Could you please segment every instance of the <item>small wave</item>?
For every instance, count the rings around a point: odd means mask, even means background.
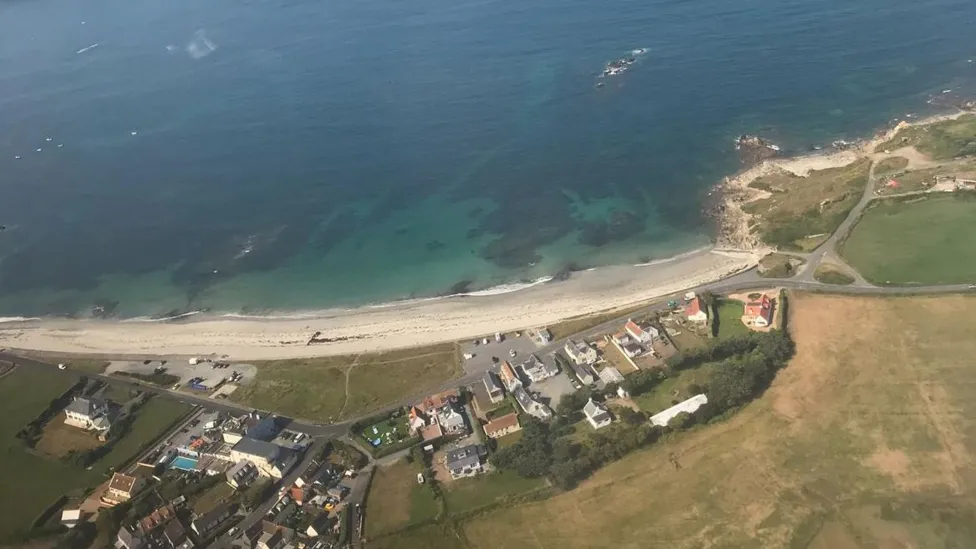
[[[522,283],[515,283],[505,284],[477,291],[472,292],[455,294],[447,297],[464,296],[473,297],[499,295],[510,293],[526,289],[535,286],[546,283],[553,280],[553,276],[542,276],[530,282]]]
[[[312,320],[322,318],[322,312],[315,312],[313,313],[301,313],[281,315],[265,315],[253,314],[231,313],[220,314],[220,318],[224,318],[240,320]]]
[[[76,54],[81,54],[91,50],[98,47],[99,45],[97,42],[86,47],[80,49],[76,51]]]
[[[673,256],[665,258],[642,263],[633,264],[634,267],[643,267],[657,265],[683,259],[712,249],[712,245],[708,245]]]
[[[147,317],[136,317],[123,320],[123,322],[163,322],[187,317],[200,314],[206,311],[199,310],[197,311],[192,311],[178,314],[171,316],[155,318]]]
[[[31,321],[42,320],[38,317],[29,317],[15,316],[13,317],[0,317],[0,323],[17,322],[26,322]]]

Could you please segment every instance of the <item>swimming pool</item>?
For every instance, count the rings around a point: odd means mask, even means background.
[[[182,456],[176,456],[170,463],[170,468],[174,468],[187,471],[194,471],[198,460]]]

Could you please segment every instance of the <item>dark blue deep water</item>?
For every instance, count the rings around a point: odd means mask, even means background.
[[[207,307],[217,311],[262,312],[354,305],[505,284],[552,274],[570,264],[580,267],[658,259],[707,244],[713,233],[700,208],[710,186],[738,167],[730,142],[739,133],[759,132],[794,150],[871,131],[901,113],[920,110],[940,90],[974,91],[976,1],[893,2],[889,0],[535,0],[521,1],[447,0],[1,0],[0,5],[0,224],[0,314],[88,314],[97,302],[125,317]],[[649,50],[629,71],[596,87],[602,66],[638,47]]]

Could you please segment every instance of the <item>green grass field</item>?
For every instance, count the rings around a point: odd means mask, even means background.
[[[808,236],[833,233],[862,196],[867,182],[871,160],[862,159],[847,166],[811,172],[807,177],[800,177],[788,172],[777,172],[758,179],[749,186],[771,192],[769,197],[751,202],[744,206],[745,211],[756,215],[758,232],[766,243],[787,250],[803,250],[807,245]]]
[[[405,439],[408,435],[408,427],[406,415],[395,419],[388,419],[364,428],[361,435],[363,439],[366,443],[378,438],[383,442],[375,448],[382,448],[389,445],[387,440],[391,440],[393,445],[399,442],[397,434],[401,435]]]
[[[970,547],[976,535],[976,384],[972,384],[972,356],[976,356],[974,299],[960,296],[882,299],[800,294],[791,299],[791,326],[798,354],[777,376],[767,393],[730,419],[680,434],[605,467],[578,487],[543,501],[504,507],[460,523],[467,549],[520,547],[527,542],[535,549],[646,548],[845,549]]]
[[[744,304],[739,301],[728,299],[718,298],[716,305],[718,316],[718,338],[726,338],[738,335],[748,334],[750,329],[740,320],[744,313]]]
[[[777,253],[771,253],[761,259],[759,265],[759,275],[768,278],[789,278],[795,275],[797,267],[805,263],[803,259],[793,255]],[[796,244],[801,248],[801,244]]]
[[[401,529],[411,524],[415,524],[435,517],[439,511],[439,507],[429,486],[417,484],[416,476],[421,470],[420,465],[402,460],[391,465],[377,468],[367,497],[366,512],[366,531],[368,538]]]
[[[347,401],[341,416],[347,418],[361,415],[371,410],[418,395],[426,390],[434,388],[459,375],[461,371],[460,361],[455,344],[448,343],[440,345],[381,354],[365,355],[359,357],[356,365],[350,369]]]
[[[941,160],[976,154],[976,116],[969,114],[954,120],[949,120],[933,124],[906,128],[902,130],[890,141],[878,145],[875,151],[893,150],[906,146],[913,146],[921,152],[937,160]]]
[[[547,482],[543,479],[530,479],[524,478],[511,471],[502,471],[465,479],[456,480],[444,485],[443,490],[446,501],[448,513],[454,514],[474,510],[499,501],[545,487]]]
[[[854,282],[855,278],[846,272],[841,267],[828,263],[823,263],[817,267],[814,273],[814,279],[825,284],[840,285],[848,285]]]
[[[879,175],[884,174],[891,174],[903,170],[907,167],[909,162],[907,158],[896,156],[881,159],[875,166],[875,173]]]
[[[973,235],[976,230],[976,201],[970,195],[933,197],[912,202],[880,201],[865,213],[843,245],[841,252],[844,259],[864,277],[875,284],[929,284],[976,283],[976,248],[973,244]]]
[[[367,545],[368,549],[424,549],[428,548],[447,549],[464,549],[469,546],[464,539],[463,533],[455,529],[453,525],[449,524],[434,524],[412,529],[376,539],[370,539]]]
[[[143,405],[136,413],[136,417],[127,433],[121,440],[117,442],[109,453],[93,465],[92,471],[107,473],[123,464],[133,457],[147,444],[160,435],[181,417],[189,412],[191,407],[180,402],[159,398],[153,398]]]
[[[705,385],[715,365],[709,363],[693,369],[682,370],[663,380],[650,391],[632,398],[642,410],[654,414],[660,412],[694,395],[688,391],[689,385],[696,384],[700,386]]]

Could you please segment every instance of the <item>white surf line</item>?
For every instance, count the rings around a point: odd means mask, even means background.
[[[76,51],[76,54],[81,54],[93,49],[99,46],[99,43],[95,43],[93,44],[88,46],[80,49]]]

